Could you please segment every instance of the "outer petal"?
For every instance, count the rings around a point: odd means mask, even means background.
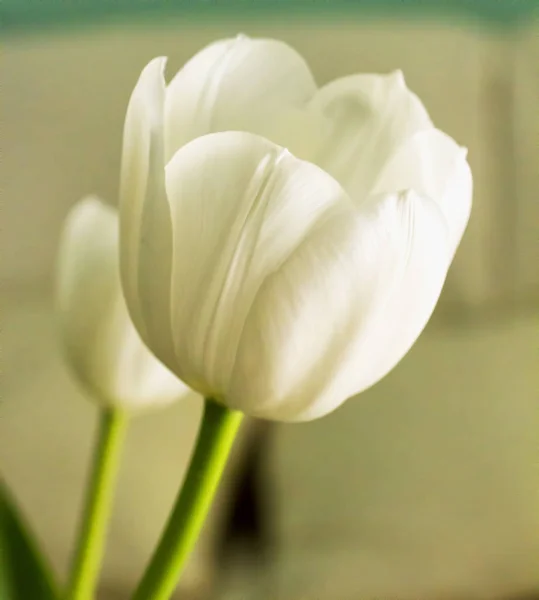
[[[233,402],[227,395],[231,375],[239,342],[247,315],[266,277],[280,268],[306,236],[334,213],[353,208],[339,184],[316,166],[299,160],[264,138],[247,133],[227,132],[208,135],[194,140],[179,150],[167,167],[167,189],[172,209],[174,244],[173,283],[173,330],[176,337],[177,373],[190,385],[202,393]],[[249,404],[241,406],[249,413]]]
[[[153,356],[143,344],[129,317],[121,290],[118,260],[118,219],[115,211],[98,200],[90,198],[77,204],[66,220],[59,253],[57,298],[61,326],[68,359],[81,379],[94,393],[99,402],[131,408],[167,403],[179,398],[187,392],[184,385]]]
[[[432,128],[432,123],[421,101],[406,87],[402,73],[398,71],[390,75],[355,75],[336,80],[319,90],[308,106],[309,111],[325,116],[325,141],[320,152],[312,160],[336,178],[356,202],[362,202],[370,192],[377,176],[396,147],[404,140],[418,131]]]
[[[471,211],[473,182],[470,168],[466,159],[467,150],[459,146],[451,137],[436,129],[418,133],[407,140],[397,148],[386,164],[379,176],[374,188],[374,193],[389,193],[397,190],[412,189],[435,200],[439,205],[446,219],[449,228],[451,248],[455,251],[465,230]]]
[[[279,270],[266,279],[253,305],[243,331],[229,393],[231,403],[260,417],[284,421],[307,420],[319,417],[335,409],[347,398],[363,390],[383,377],[407,352],[427,322],[439,296],[448,267],[447,233],[444,221],[435,203],[410,192],[373,199],[361,209],[336,215],[312,232]]]
[[[177,74],[169,85],[166,100],[166,146],[168,159],[180,147],[195,138],[208,133],[230,130],[250,131],[272,137],[272,123],[282,112],[302,107],[317,89],[308,65],[297,52],[283,42],[266,39],[252,39],[241,35],[234,39],[221,40],[210,45],[194,56]]]
[[[124,132],[120,196],[121,252],[121,270],[126,300],[135,325],[144,339],[167,365],[171,365],[174,361],[170,316],[170,285],[172,245],[170,211],[166,195],[164,177],[164,134],[163,125],[165,85],[163,72],[166,60],[161,57],[150,62],[143,71],[132,94],[127,111]]]

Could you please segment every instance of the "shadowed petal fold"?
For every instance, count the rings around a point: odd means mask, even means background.
[[[312,160],[338,180],[355,202],[360,203],[371,193],[373,184],[392,150],[408,137],[419,131],[431,128],[432,124],[427,112],[418,97],[406,87],[402,73],[398,71],[386,76],[367,74],[349,76],[335,80],[319,90],[309,104],[309,110],[324,117],[325,141],[322,148]]]
[[[450,243],[454,254],[462,236],[471,212],[473,184],[471,171],[466,159],[467,150],[459,146],[451,137],[435,128],[417,133],[398,146],[388,159],[374,186],[374,193],[389,193],[397,190],[412,189],[436,201],[445,217],[450,233]]]

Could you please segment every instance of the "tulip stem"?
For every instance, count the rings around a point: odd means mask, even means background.
[[[99,571],[103,555],[108,523],[112,505],[114,482],[127,423],[127,416],[117,409],[103,409],[100,416],[99,429],[95,447],[92,470],[88,484],[84,510],[82,516],[76,550],[70,574],[67,595],[68,600],[93,600]]]
[[[210,399],[206,399],[203,418],[194,453],[183,485],[180,489],[177,499],[161,538],[148,567],[134,595],[134,600],[168,600],[174,591],[188,557],[195,544],[210,507],[243,416],[241,412],[231,410]]]

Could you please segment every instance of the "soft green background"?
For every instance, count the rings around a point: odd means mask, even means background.
[[[169,55],[168,77],[208,41],[240,32],[281,38],[295,46],[309,60],[319,84],[355,71],[387,72],[401,67],[410,86],[421,96],[436,123],[468,148],[476,186],[473,215],[434,321],[408,357],[382,382],[323,421],[276,428],[270,456],[276,489],[279,560],[267,574],[273,589],[271,600],[337,600],[348,598],[505,598],[539,588],[539,505],[537,333],[538,329],[536,240],[538,172],[539,31],[536,24],[504,34],[459,21],[341,20],[257,19],[253,16],[209,23],[181,18],[60,30],[55,28],[4,38],[2,53],[2,217],[4,316],[2,336],[2,417],[0,421],[0,458],[5,478],[12,484],[60,573],[65,571],[93,433],[95,412],[70,378],[60,358],[56,342],[50,291],[57,238],[65,213],[81,196],[94,191],[114,204],[117,192],[122,122],[127,100],[142,66],[155,55]],[[129,436],[108,547],[103,583],[110,590],[129,590],[145,562],[182,477],[200,414],[200,403],[195,399],[135,421]],[[213,566],[208,555],[222,503],[220,502],[191,566],[186,586],[210,577]],[[236,586],[248,585],[247,575],[240,573]],[[4,14],[16,5],[3,3]]]

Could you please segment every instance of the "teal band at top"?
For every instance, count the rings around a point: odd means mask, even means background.
[[[177,16],[182,19],[211,20],[258,18],[262,17],[288,18],[296,16],[304,19],[329,18],[337,21],[341,18],[353,19],[355,15],[359,19],[370,17],[375,18],[447,20],[467,21],[488,26],[518,26],[528,24],[539,14],[539,0],[69,0],[1,0],[0,5],[0,26],[3,35],[60,27],[70,28],[112,21],[122,23],[151,21],[155,23],[166,17]]]

